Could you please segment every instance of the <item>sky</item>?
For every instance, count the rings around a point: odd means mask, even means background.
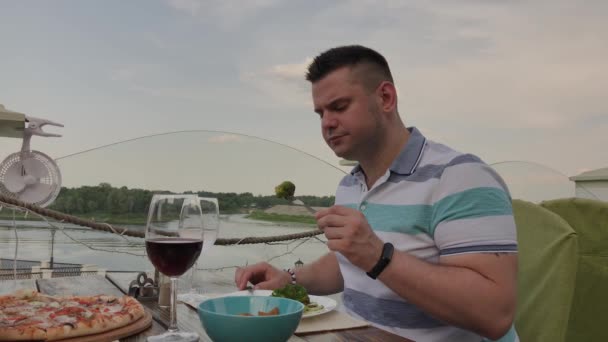
[[[429,139],[446,144],[458,150],[476,154],[489,163],[517,160],[536,162],[567,176],[607,166],[608,102],[604,99],[608,84],[608,6],[607,1],[517,1],[464,0],[454,1],[345,0],[332,1],[226,0],[53,1],[0,0],[0,102],[10,109],[63,123],[65,127],[46,130],[63,134],[62,138],[33,138],[32,147],[57,158],[101,145],[151,134],[194,129],[225,131],[254,136],[288,145],[337,165],[338,159],[321,139],[319,118],[313,111],[309,84],[304,79],[305,68],[314,56],[333,46],[359,43],[377,50],[388,59],[399,93],[399,113],[408,126],[417,126]],[[0,138],[0,158],[20,149],[20,139]]]

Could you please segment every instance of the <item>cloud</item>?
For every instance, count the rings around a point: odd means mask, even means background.
[[[157,34],[150,32],[146,33],[142,35],[142,40],[149,43],[150,45],[151,46],[157,49],[161,50],[165,50],[173,48],[172,43],[171,45],[167,39],[162,37]]]
[[[154,97],[162,97],[180,100],[201,101],[206,98],[217,98],[223,90],[216,87],[206,87],[202,85],[188,83],[177,76],[170,65],[150,64],[134,64],[125,66],[118,67],[110,71],[110,79],[123,86],[126,90]]]
[[[608,69],[605,64],[608,54],[603,16],[592,13],[598,9],[575,7],[563,1],[539,3],[483,3],[471,1],[457,4],[441,2],[416,3],[438,27],[427,39],[432,47],[440,52],[423,64],[412,65],[398,62],[397,78],[407,96],[404,100],[416,110],[446,119],[451,118],[493,126],[564,129],[576,124],[592,113],[608,113],[608,107],[601,94],[608,86]],[[399,53],[407,55],[407,44]],[[420,42],[413,42],[424,50],[425,45]],[[460,51],[459,47],[468,47],[469,51]]]
[[[221,135],[215,136],[208,138],[208,142],[212,143],[216,143],[220,144],[227,143],[244,142],[245,140],[242,136],[231,134],[225,134]]]
[[[304,80],[304,76],[310,63],[312,62],[313,58],[307,57],[303,63],[287,64],[281,64],[273,66],[265,72],[270,75],[284,80],[288,82],[292,82],[303,83],[299,81]]]
[[[116,69],[110,71],[110,79],[114,81],[125,82],[129,82],[133,80],[135,76],[136,72],[134,69],[126,67]]]
[[[197,15],[202,7],[203,1],[199,0],[166,0],[169,6],[179,11],[184,11],[188,13],[193,16]]]
[[[313,58],[307,57],[302,62],[279,64],[268,67],[262,68],[256,71],[245,71],[241,73],[240,80],[245,84],[252,87],[262,93],[273,101],[273,106],[284,106],[306,108],[310,106],[310,101],[309,84],[305,79],[306,70]]]
[[[194,17],[198,17],[208,19],[214,21],[218,27],[225,29],[232,29],[238,27],[246,19],[253,17],[261,11],[275,6],[281,2],[281,0],[267,0],[245,1],[221,0],[166,0],[169,6],[174,9],[180,11],[185,12]]]

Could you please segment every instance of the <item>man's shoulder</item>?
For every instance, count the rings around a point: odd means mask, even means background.
[[[474,172],[487,172],[491,167],[475,154],[462,152],[443,144],[431,141],[427,141],[427,143],[419,164],[416,171],[425,174],[432,174],[433,177],[440,178],[443,173],[448,169],[461,168],[467,168],[467,173]]]
[[[446,165],[446,166],[461,163],[475,163],[486,164],[481,158],[474,154],[470,153],[462,152],[444,144],[429,140],[427,140],[423,156],[422,155],[421,165],[427,164]]]
[[[417,171],[419,174],[445,181],[456,182],[462,182],[466,180],[476,184],[483,185],[485,180],[494,179],[502,188],[507,189],[506,185],[499,174],[488,164],[475,154],[460,152],[444,144],[428,141],[425,151],[423,155]]]
[[[422,173],[433,173],[435,178],[441,181],[441,186],[451,188],[463,190],[468,187],[472,188],[479,187],[495,187],[503,190],[509,195],[508,187],[498,172],[490,165],[474,154],[461,152],[439,143],[429,141],[424,155],[419,168]]]

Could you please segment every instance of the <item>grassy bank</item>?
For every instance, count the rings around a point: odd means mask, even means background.
[[[82,218],[97,222],[102,222],[121,225],[146,225],[147,219],[147,214],[119,214],[97,213],[89,213],[82,215],[76,215]]]
[[[262,211],[256,210],[245,217],[252,219],[265,221],[278,222],[289,222],[302,223],[314,225],[316,224],[315,218],[311,216],[289,215],[270,213],[266,213]]]
[[[17,221],[24,221],[26,220],[31,221],[35,221],[42,220],[36,215],[30,213],[26,218],[24,214],[25,213],[16,210],[14,219]],[[13,213],[12,209],[3,208],[0,212],[0,220],[13,220]]]

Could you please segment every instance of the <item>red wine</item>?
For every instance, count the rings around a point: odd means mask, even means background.
[[[203,243],[202,239],[172,238],[155,238],[146,240],[146,248],[149,259],[158,270],[165,275],[170,276],[180,276],[190,269],[198,258],[201,252]]]

